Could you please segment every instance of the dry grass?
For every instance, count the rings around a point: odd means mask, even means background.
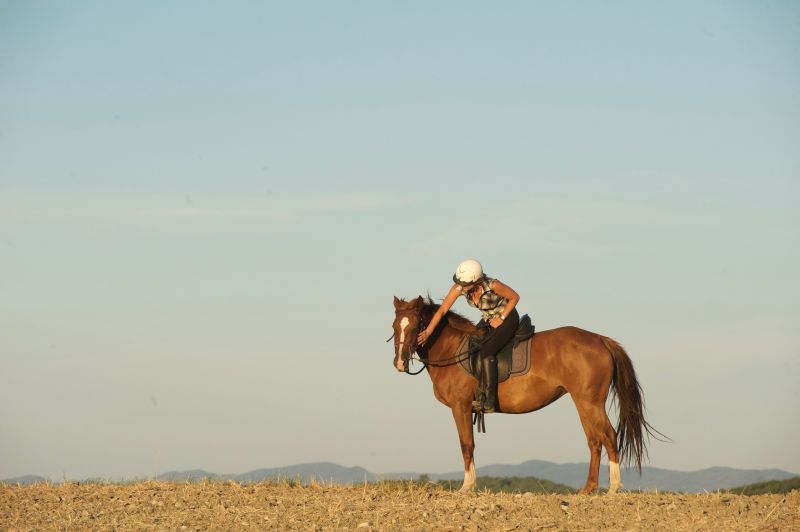
[[[620,493],[614,496],[503,494],[482,493],[463,495],[432,487],[375,485],[359,486],[268,484],[143,482],[134,484],[90,484],[38,485],[27,487],[0,486],[0,530],[72,530],[95,529],[137,530],[147,529],[198,530],[284,529],[497,530],[800,530],[800,492],[794,491],[786,495],[739,496],[723,493],[697,495]]]

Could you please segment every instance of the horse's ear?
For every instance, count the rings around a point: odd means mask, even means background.
[[[422,296],[419,296],[412,301],[413,307],[414,308],[421,308],[423,304],[423,300]]]
[[[396,296],[393,296],[393,301],[394,307],[397,309],[399,307],[400,301]]]

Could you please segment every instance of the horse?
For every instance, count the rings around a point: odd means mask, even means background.
[[[498,385],[499,412],[509,414],[529,413],[545,407],[569,393],[577,409],[590,452],[590,460],[587,481],[578,494],[589,494],[599,489],[598,483],[601,448],[605,448],[609,461],[609,494],[613,494],[622,487],[620,465],[634,464],[641,475],[642,460],[647,454],[645,435],[662,434],[650,426],[644,416],[643,393],[630,358],[619,343],[610,338],[572,326],[538,332],[529,339],[531,362],[528,373],[510,378]],[[483,334],[473,322],[450,310],[423,346],[418,345],[417,336],[427,325],[440,306],[421,296],[409,301],[394,296],[395,317],[393,327],[395,342],[395,368],[402,362],[403,372],[409,372],[409,361],[415,352],[423,363],[432,381],[435,399],[451,409],[458,432],[464,464],[464,479],[460,492],[474,491],[476,482],[472,418],[472,403],[478,381],[460,369],[455,360],[458,347],[466,334]],[[615,430],[608,417],[605,406],[610,391],[618,406],[618,424]]]

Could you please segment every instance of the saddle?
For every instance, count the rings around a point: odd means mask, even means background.
[[[531,343],[529,339],[535,334],[535,328],[529,315],[525,314],[520,319],[517,330],[514,336],[500,351],[496,356],[498,367],[498,383],[503,382],[513,376],[520,376],[525,374],[529,371],[531,363],[530,348]],[[466,335],[462,340],[457,351],[460,366],[463,371],[479,380],[479,371],[480,365],[477,359],[482,340],[480,336],[474,335]]]

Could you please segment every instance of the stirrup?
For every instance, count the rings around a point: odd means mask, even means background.
[[[472,409],[474,412],[478,412],[482,411],[485,401],[485,395],[482,390],[478,390],[473,399],[472,404]]]
[[[490,413],[496,413],[497,409],[494,406],[479,400],[474,400],[472,403],[472,408],[473,412]]]

